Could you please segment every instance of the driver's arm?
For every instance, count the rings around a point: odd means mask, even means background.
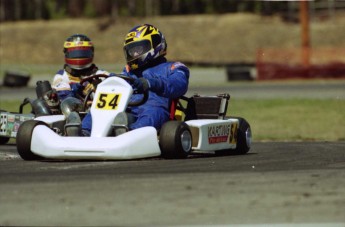
[[[177,62],[173,64],[172,64],[167,74],[169,75],[165,76],[161,76],[157,75],[156,77],[155,75],[145,78],[148,80],[149,84],[150,90],[156,93],[161,96],[174,99],[180,97],[186,93],[188,88],[189,80],[189,70],[184,64]]]

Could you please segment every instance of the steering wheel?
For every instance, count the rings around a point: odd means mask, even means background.
[[[82,84],[83,86],[83,83],[87,81],[91,83],[96,80],[97,80],[101,78],[106,78],[109,76],[105,74],[97,74],[95,75],[84,78],[79,82],[81,86]],[[84,112],[86,110],[88,105],[88,101],[91,100],[91,95],[94,91],[95,90],[92,90],[88,91],[88,92],[84,98],[83,104],[83,108]]]
[[[83,83],[87,81],[91,83],[93,81],[100,78],[106,78],[109,76],[105,74],[95,74],[97,75],[93,75],[82,79],[79,83],[82,85],[83,85]]]
[[[135,102],[132,102],[128,103],[129,108],[130,107],[139,106],[143,104],[147,101],[149,96],[149,92],[147,91],[143,93],[143,97],[142,99]],[[109,76],[105,74],[97,74],[99,75],[95,75],[82,79],[80,82],[81,86],[84,82],[88,81],[91,82],[94,80],[101,78],[106,78]],[[115,76],[125,80],[130,84],[133,84],[135,80],[134,78],[121,74],[116,74]],[[87,103],[90,98],[93,91],[91,89],[86,95],[84,99],[83,106],[83,107],[85,111],[87,107]],[[134,90],[133,92],[134,94],[138,94],[140,93],[136,90]]]

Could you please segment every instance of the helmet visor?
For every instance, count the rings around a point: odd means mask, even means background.
[[[142,40],[142,41],[130,43],[124,47],[125,55],[128,62],[133,60],[148,52],[151,48],[151,44],[149,40]]]
[[[77,59],[86,58],[92,58],[93,56],[93,52],[91,48],[79,47],[75,48],[69,48],[65,53],[65,57],[68,58],[72,59],[79,58]]]

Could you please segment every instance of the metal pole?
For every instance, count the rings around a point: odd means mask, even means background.
[[[308,5],[308,1],[300,1],[300,14],[301,28],[302,48],[302,63],[304,67],[309,67],[310,63],[310,45],[309,26],[309,16]]]

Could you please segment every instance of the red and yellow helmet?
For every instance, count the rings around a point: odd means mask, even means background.
[[[128,33],[125,38],[124,47],[124,52],[127,63],[130,69],[133,70],[137,69],[157,58],[166,54],[167,48],[167,44],[165,39],[163,35],[157,28],[152,25],[148,24],[144,24],[135,27],[131,29]]]
[[[91,66],[93,62],[94,52],[94,47],[92,41],[86,35],[80,34],[75,34],[66,39],[64,43],[64,49],[63,49],[65,56],[65,63],[70,67],[73,69],[77,69],[78,70],[87,68]]]

